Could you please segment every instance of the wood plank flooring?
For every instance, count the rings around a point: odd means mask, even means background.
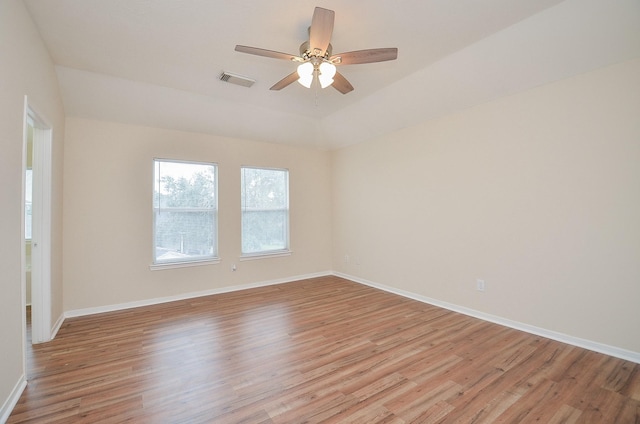
[[[324,277],[284,284],[66,320],[54,341],[33,347],[29,356],[28,385],[7,422],[86,423],[487,423],[640,423],[640,365],[475,319],[335,277]]]

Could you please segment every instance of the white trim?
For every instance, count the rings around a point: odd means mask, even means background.
[[[177,262],[172,262],[153,264],[149,264],[149,270],[154,271],[168,269],[184,268],[187,267],[202,266],[219,264],[221,260],[220,258],[211,258],[213,259],[201,260],[197,260]]]
[[[424,296],[414,293],[372,282],[361,278],[338,272],[334,272],[333,275],[355,282],[415,300],[483,320],[557,341],[582,348],[640,364],[640,352],[636,352],[576,337],[497,316]]]
[[[15,385],[9,396],[0,409],[0,423],[5,423],[8,419],[11,413],[15,407],[19,399],[27,385],[27,381],[23,373]]]
[[[21,234],[20,263],[21,271],[20,278],[20,288],[21,292],[20,296],[21,302],[20,309],[23,311],[21,315],[21,337],[22,341],[21,345],[22,373],[22,380],[26,374],[27,354],[26,346],[27,342],[27,331],[26,314],[23,308],[26,306],[27,271],[26,260],[26,242],[25,231],[26,225],[25,216],[26,194],[26,176],[28,148],[28,126],[32,123],[32,119],[29,115],[29,107],[26,94],[24,99],[23,122],[23,133],[21,183],[21,223],[20,230]],[[11,398],[10,396],[0,410],[0,422],[4,423],[8,417],[8,413],[5,418],[5,407]],[[15,405],[15,402],[10,409],[12,410]],[[33,307],[30,312],[33,313]],[[33,293],[30,297],[33,298]]]
[[[250,165],[241,165],[241,170],[244,168],[259,170],[264,170],[283,171],[287,171],[288,174],[290,172],[289,168],[273,167],[256,166]]]
[[[51,259],[52,167],[52,156],[53,134],[52,126],[29,101],[28,97],[24,96],[24,142],[26,147],[28,124],[33,126],[33,196],[34,206],[32,218],[32,249],[31,253],[32,263],[31,269],[32,283],[32,343],[51,341]],[[26,283],[24,276],[27,273],[23,257],[23,278],[22,287],[26,291]],[[23,174],[26,167],[26,149],[23,164]],[[24,242],[24,221],[22,227],[22,239]],[[23,305],[27,299],[23,297]]]
[[[293,252],[290,250],[277,250],[279,251],[267,252],[263,252],[252,254],[244,254],[239,257],[239,260],[242,261],[256,260],[261,259],[275,257],[281,257],[290,256]]]
[[[64,318],[76,317],[152,305],[175,301],[249,289],[332,275],[408,298],[497,324],[593,351],[601,353],[640,364],[640,353],[576,337],[504,318],[417,294],[412,292],[390,287],[357,277],[339,272],[328,272],[323,272],[301,275],[249,284],[225,287],[158,298],[112,305],[66,311],[63,318],[58,320],[56,331],[62,324]]]
[[[62,313],[58,318],[51,331],[51,340],[53,340],[64,322],[65,317]]]
[[[328,276],[333,274],[329,271],[295,276],[285,278],[234,286],[229,286],[196,292],[185,293],[172,296],[129,302],[118,304],[79,309],[66,311],[63,318],[69,318],[96,314],[152,305],[218,294],[232,292],[273,285],[293,282],[306,279]]]

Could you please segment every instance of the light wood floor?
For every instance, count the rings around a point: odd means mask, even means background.
[[[163,423],[477,423],[496,422],[519,423],[640,423],[640,365],[485,322],[334,277],[324,277],[297,282],[66,320],[54,341],[33,347],[29,360],[29,383],[8,422]]]

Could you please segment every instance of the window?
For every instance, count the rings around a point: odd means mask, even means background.
[[[217,165],[208,163],[182,162],[154,159],[154,189],[153,198],[154,220],[154,264],[162,264],[212,260],[217,259]]]
[[[246,167],[241,168],[241,189],[242,229],[242,255],[256,255],[288,252],[289,246],[289,211],[288,188],[288,170],[280,169],[266,169]]]

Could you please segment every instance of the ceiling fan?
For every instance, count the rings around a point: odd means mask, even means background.
[[[324,88],[330,85],[343,94],[347,94],[354,89],[350,82],[336,70],[336,65],[347,65],[379,62],[397,59],[397,48],[382,48],[354,51],[333,55],[330,42],[334,25],[335,12],[324,8],[316,7],[313,14],[311,25],[309,29],[309,40],[301,44],[299,56],[248,46],[236,45],[235,50],[239,52],[272,58],[289,60],[299,63],[297,70],[283,78],[272,86],[270,90],[280,90],[296,81],[309,89],[315,80]]]

